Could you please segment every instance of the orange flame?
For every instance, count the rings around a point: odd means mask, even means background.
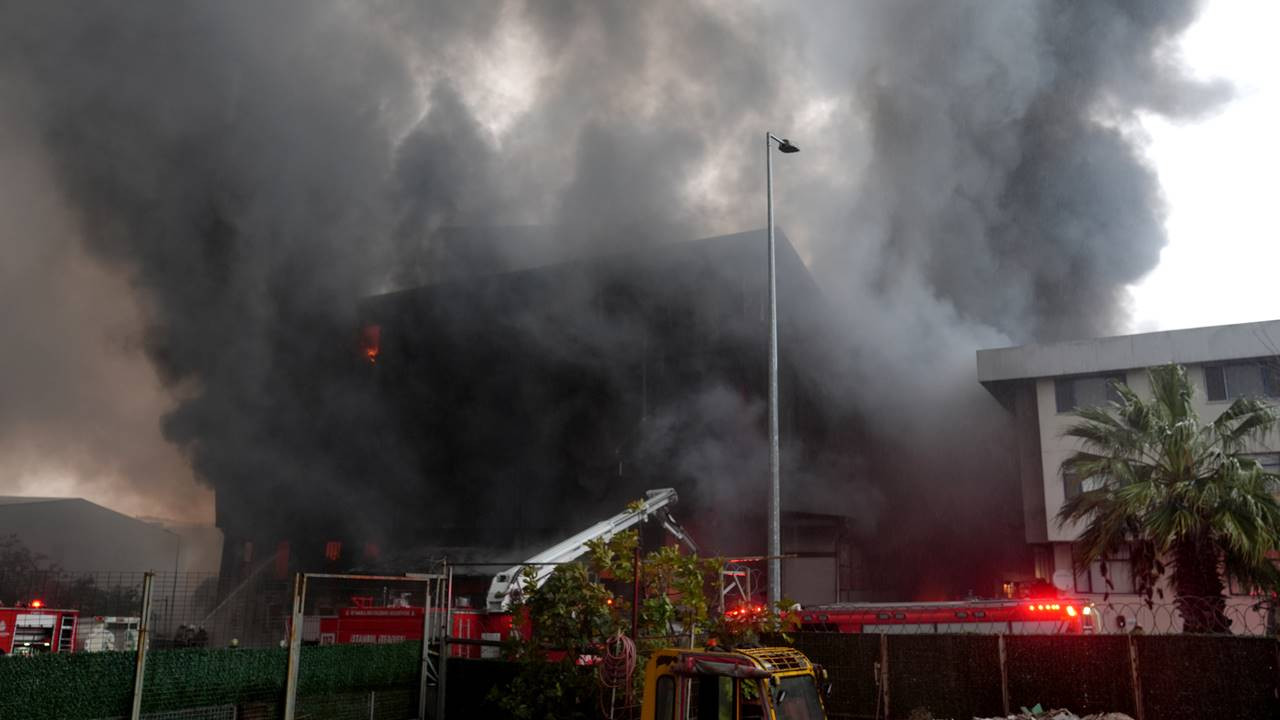
[[[371,364],[376,363],[380,353],[380,349],[381,329],[380,325],[372,324],[363,326],[362,333],[362,347],[364,356]]]

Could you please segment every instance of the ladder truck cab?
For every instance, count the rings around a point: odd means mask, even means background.
[[[0,656],[27,656],[46,653],[69,653],[75,650],[78,615],[78,610],[45,608],[40,600],[33,600],[15,607],[0,607]]]
[[[558,565],[577,560],[587,553],[589,542],[612,539],[617,534],[650,520],[658,520],[663,527],[693,552],[697,552],[696,544],[670,514],[670,507],[676,503],[678,498],[676,491],[671,488],[646,490],[646,497],[615,516],[600,522],[565,540],[497,574],[491,582],[486,600],[487,608],[491,613],[507,613],[513,600],[521,590],[522,572],[527,566],[533,569],[532,585],[539,588],[551,575]]]
[[[813,664],[803,653],[788,647],[723,649],[665,649],[654,652],[646,665],[641,720],[673,720],[687,718],[731,718],[737,720],[826,720],[823,698],[830,688],[825,669]]]

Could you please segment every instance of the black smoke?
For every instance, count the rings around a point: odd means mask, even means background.
[[[48,169],[69,225],[93,259],[125,279],[142,312],[138,342],[176,400],[159,424],[201,481],[217,488],[250,488],[255,507],[220,506],[223,521],[259,516],[260,507],[320,507],[313,522],[376,522],[378,504],[424,482],[366,391],[348,381],[357,297],[437,277],[441,238],[455,226],[553,225],[562,256],[623,250],[761,225],[763,130],[793,134],[803,153],[777,160],[778,215],[832,302],[841,364],[810,377],[858,419],[872,445],[817,484],[855,507],[868,486],[880,488],[865,531],[920,555],[917,577],[942,545],[964,555],[941,581],[894,580],[911,592],[954,591],[1000,556],[1017,562],[1021,542],[1005,418],[972,378],[973,349],[1012,341],[1047,340],[1114,331],[1123,320],[1122,289],[1153,268],[1164,240],[1160,191],[1141,153],[1138,113],[1193,117],[1226,98],[1225,87],[1186,79],[1170,44],[1195,17],[1197,2],[991,3],[925,1],[833,4],[510,2],[104,2],[0,1],[0,100]],[[35,366],[24,380],[75,406],[80,390]],[[688,461],[709,475],[725,453],[713,445]],[[10,312],[3,324],[38,322],[46,307]],[[172,478],[129,474],[124,485],[161,487]],[[9,166],[0,170],[6,183],[24,182]],[[23,424],[18,409],[0,431]]]

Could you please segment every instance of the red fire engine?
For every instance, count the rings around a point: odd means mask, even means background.
[[[645,521],[656,519],[670,533],[696,551],[696,546],[668,511],[678,498],[673,488],[648,490],[645,499],[628,506],[625,510],[495,575],[490,581],[483,608],[453,607],[449,639],[463,641],[452,645],[450,655],[457,657],[497,657],[497,642],[510,638],[516,630],[510,610],[511,603],[527,583],[538,587],[547,580],[558,565],[574,561],[587,553],[591,541],[606,540]],[[351,606],[338,609],[331,615],[304,617],[303,642],[323,644],[393,643],[418,640],[423,637],[424,609],[401,601],[378,607],[370,597],[351,597]],[[525,568],[531,568],[531,578],[522,575]],[[440,608],[432,608],[433,613],[445,612]]]
[[[1082,634],[1102,632],[1100,615],[1091,602],[1084,599],[1058,596],[1057,590],[1038,580],[1029,588],[1020,588],[1018,583],[1005,584],[1006,597],[934,602],[847,602],[806,606],[794,613],[800,630],[819,632],[898,634],[961,633],[1003,634]],[[755,571],[749,566],[762,558],[745,558],[732,561],[722,574],[722,597],[737,596],[737,602],[725,604],[725,619],[731,623],[754,624],[764,619],[768,607],[761,600]],[[1018,598],[1020,592],[1031,596]]]
[[[45,608],[40,600],[34,600],[24,606],[12,607],[0,607],[0,655],[30,655],[53,652],[69,653],[75,651],[78,611],[74,610]]]
[[[308,616],[304,619],[303,642],[321,644],[387,644],[421,640],[423,635],[424,608],[406,605],[376,606],[370,597],[352,597],[352,606],[338,609],[334,615]],[[497,641],[509,637],[512,631],[512,617],[509,613],[493,614],[471,608],[455,608],[452,612],[450,640]],[[496,656],[497,649],[454,642],[449,656],[474,658]],[[443,608],[433,608],[432,613],[444,613]]]
[[[798,614],[802,630],[853,633],[919,634],[944,633],[1031,634],[1081,634],[1098,632],[1096,610],[1088,601],[1071,598],[1042,598],[1017,600],[1010,599],[920,603],[845,603],[807,607]]]

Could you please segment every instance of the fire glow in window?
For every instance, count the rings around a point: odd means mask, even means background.
[[[361,346],[364,357],[371,363],[376,363],[380,354],[381,334],[381,325],[371,324],[363,326],[361,334]]]

